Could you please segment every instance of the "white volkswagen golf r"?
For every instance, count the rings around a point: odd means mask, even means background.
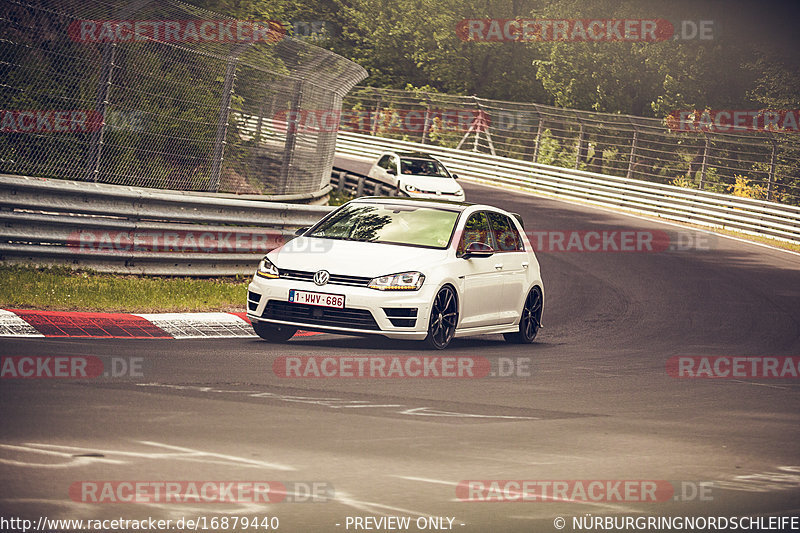
[[[445,349],[455,337],[502,333],[508,342],[532,343],[541,325],[543,306],[543,288],[538,261],[517,217],[495,207],[447,201],[389,198],[358,198],[340,207],[281,247],[269,252],[262,260],[248,288],[248,315],[258,336],[278,343],[290,339],[298,329],[360,335],[377,334],[391,338],[421,340],[434,349]]]
[[[416,198],[444,199],[458,201],[465,201],[464,191],[457,181],[457,175],[451,174],[439,160],[428,154],[417,152],[384,152],[371,167],[368,173],[369,177],[391,184],[396,187],[400,196]]]

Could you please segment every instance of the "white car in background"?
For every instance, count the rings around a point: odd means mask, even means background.
[[[256,333],[265,340],[280,342],[288,340],[299,329],[358,335],[375,334],[398,339],[424,340],[430,348],[445,349],[455,337],[488,334],[503,334],[508,342],[531,343],[542,325],[543,285],[536,256],[516,216],[492,206],[433,200],[364,197],[348,202],[294,239],[264,256],[248,288],[247,314]]]
[[[401,196],[420,198],[447,199],[457,201],[465,201],[465,195],[463,190],[456,180],[457,176],[449,172],[443,164],[431,155],[419,152],[384,152],[372,166],[368,174],[372,178],[392,185],[396,187]]]

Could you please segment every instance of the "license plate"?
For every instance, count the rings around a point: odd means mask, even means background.
[[[289,293],[288,301],[294,303],[319,306],[338,308],[344,308],[345,296],[333,294],[294,290],[290,290]]]

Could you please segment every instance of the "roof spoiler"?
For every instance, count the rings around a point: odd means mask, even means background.
[[[523,230],[525,229],[524,221],[522,217],[519,213],[511,213],[511,215],[515,217],[518,221]]]

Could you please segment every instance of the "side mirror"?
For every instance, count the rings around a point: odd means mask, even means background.
[[[387,169],[387,173],[392,175],[396,175],[397,173],[397,172],[396,168],[392,167],[391,167]]]
[[[460,178],[459,177],[457,174],[451,174],[451,177],[456,180]]]
[[[468,259],[472,257],[489,257],[493,255],[495,251],[492,247],[484,243],[478,242],[470,242],[467,246],[463,255],[463,259]]]
[[[311,227],[302,227],[298,229],[294,232],[295,237],[296,236],[300,236],[307,231]]]

